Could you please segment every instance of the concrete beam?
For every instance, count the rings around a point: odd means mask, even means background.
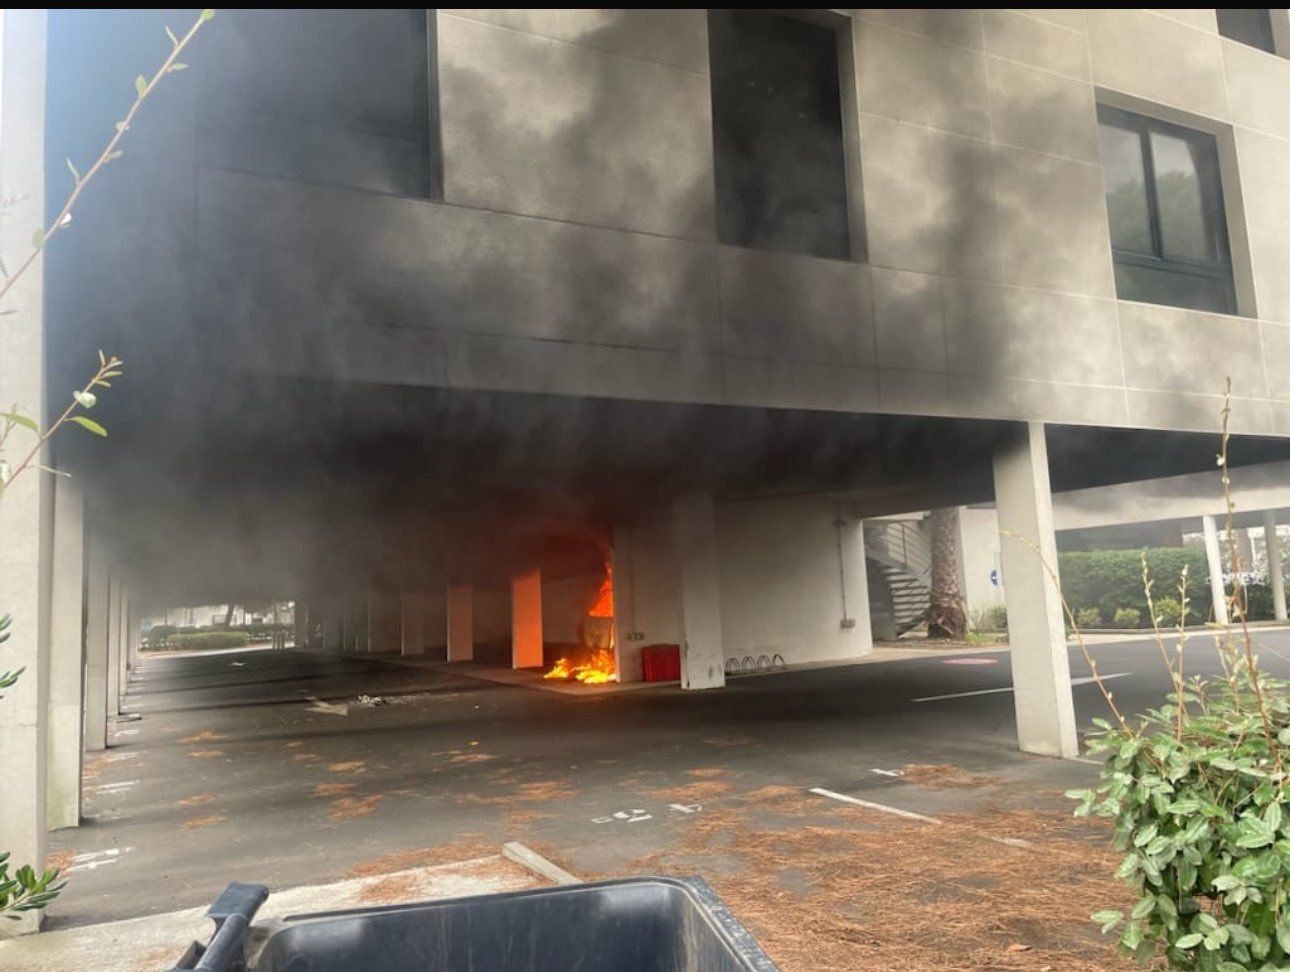
[[[401,595],[400,604],[401,621],[400,626],[400,636],[401,655],[406,656],[422,655],[425,651],[425,640],[426,596],[420,592],[405,592]]]
[[[1072,758],[1079,752],[1059,584],[1048,575],[1045,565],[1055,573],[1058,565],[1044,425],[1028,422],[1013,441],[1000,447],[994,457],[994,479],[999,523],[1019,747],[1025,752]]]
[[[513,576],[512,582],[512,669],[543,667],[543,653],[542,592],[540,571],[536,568]]]
[[[1287,621],[1287,609],[1281,557],[1281,545],[1278,537],[1275,511],[1267,510],[1263,514],[1266,559],[1268,563],[1269,584],[1273,595],[1275,620]]]
[[[106,750],[106,728],[108,713],[109,576],[109,565],[106,549],[92,536],[87,553],[88,563],[86,575],[86,658],[84,692],[84,748],[90,752]]]
[[[1224,580],[1224,558],[1219,539],[1215,516],[1206,515],[1202,517],[1202,525],[1215,621],[1223,626],[1229,623],[1226,586]]]
[[[473,588],[469,585],[450,585],[446,592],[446,618],[447,660],[451,662],[458,661],[469,661],[473,659],[474,634],[473,611]]]
[[[50,829],[79,826],[81,813],[82,713],[84,690],[84,570],[85,538],[82,494],[79,481],[62,477],[54,485],[54,523],[51,592],[50,635],[50,684],[48,726],[47,818]]]
[[[672,509],[673,538],[678,567],[683,636],[681,645],[682,685],[684,689],[724,688],[724,647],[720,603],[720,586],[715,513],[712,497],[704,492],[675,498]]]

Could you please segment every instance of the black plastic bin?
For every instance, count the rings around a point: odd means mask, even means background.
[[[219,928],[208,946],[192,948],[177,968],[218,972],[490,972],[775,972],[775,966],[704,881],[696,878],[636,878],[368,909],[301,915],[258,926],[248,925],[265,892],[257,885],[231,885],[209,912]]]

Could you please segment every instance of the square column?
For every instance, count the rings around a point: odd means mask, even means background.
[[[24,669],[21,679],[0,698],[0,764],[4,769],[4,805],[0,813],[0,849],[12,853],[11,866],[30,865],[39,872],[44,866],[46,847],[46,743],[49,662],[50,570],[52,547],[52,477],[32,469],[6,487],[0,505],[0,587],[4,602],[0,610],[12,616],[11,636],[0,649],[0,670]],[[25,192],[21,216],[0,221],[0,252],[12,270],[31,249],[32,222],[43,212],[46,51],[46,10],[6,9],[0,39],[0,142],[5,190]],[[38,261],[8,294],[5,306],[15,312],[0,329],[0,388],[4,388],[4,409],[17,402],[25,413],[39,420],[44,410],[45,341],[43,261]],[[4,923],[0,935],[19,934],[39,929],[41,912],[25,912]],[[10,456],[32,443],[22,430],[17,430]],[[36,458],[48,463],[47,452]]]
[[[1059,587],[1047,573],[1045,563],[1055,572],[1058,562],[1053,519],[1045,431],[1042,423],[1031,422],[1010,442],[999,447],[994,456],[994,480],[999,526],[1019,746],[1022,751],[1069,758],[1079,754],[1064,620]]]
[[[140,602],[132,599],[128,607],[127,616],[128,627],[126,644],[127,650],[126,657],[127,671],[132,672],[137,668],[141,646],[141,623],[143,614]]]
[[[421,592],[406,592],[401,595],[400,603],[401,623],[401,655],[405,656],[422,655],[425,649],[425,634],[426,598]]]
[[[672,509],[673,540],[679,571],[682,625],[681,680],[683,689],[721,688],[725,685],[723,636],[720,605],[720,586],[715,513],[712,496],[703,492],[675,498]]]
[[[537,568],[513,576],[512,584],[512,669],[543,667],[543,636],[541,574]]]
[[[1227,625],[1230,621],[1227,602],[1224,562],[1215,517],[1210,515],[1203,515],[1202,521],[1205,549],[1210,582],[1215,622],[1221,625]]]
[[[107,709],[109,718],[120,715],[121,711],[120,703],[122,683],[121,674],[122,634],[124,627],[122,616],[124,604],[123,591],[119,573],[114,571],[109,574],[108,622]]]
[[[401,653],[401,604],[399,595],[382,592],[372,592],[367,598],[368,632],[367,652],[372,653]]]
[[[469,661],[473,659],[473,588],[469,585],[450,585],[446,592],[446,618],[447,660],[451,662],[460,661]]]
[[[48,727],[47,816],[50,829],[79,826],[81,807],[82,724],[84,657],[84,536],[83,497],[78,482],[61,477],[55,484],[50,629],[50,685]]]
[[[640,647],[641,643],[632,637],[636,633],[634,578],[631,548],[631,528],[627,526],[614,527],[612,538],[611,563],[613,583],[614,609],[613,623],[615,666],[620,682],[639,681],[643,678]]]
[[[313,647],[309,643],[309,614],[308,603],[302,599],[296,599],[294,603],[293,624],[293,644],[296,649],[305,649]]]
[[[320,609],[322,647],[324,651],[339,654],[343,652],[345,648],[344,636],[345,620],[345,610],[343,606],[332,600],[324,600],[326,607]]]
[[[1287,609],[1281,557],[1281,545],[1278,537],[1275,510],[1264,511],[1263,518],[1266,556],[1268,562],[1269,582],[1273,596],[1275,620],[1287,621]]]
[[[87,554],[88,561],[86,599],[84,746],[87,751],[95,752],[106,749],[106,728],[108,713],[109,576],[109,569],[106,549],[91,536]]]

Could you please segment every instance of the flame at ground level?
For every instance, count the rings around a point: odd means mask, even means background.
[[[574,679],[585,684],[602,684],[617,680],[615,661],[613,652],[607,649],[598,649],[583,663],[574,665],[566,658],[559,658],[551,670],[542,676],[547,679]]]

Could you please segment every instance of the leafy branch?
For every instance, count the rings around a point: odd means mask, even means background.
[[[4,270],[0,288],[0,301],[4,298],[16,283],[33,264],[45,246],[61,230],[70,224],[73,208],[90,181],[107,165],[122,155],[119,145],[145,101],[166,76],[188,66],[178,58],[196,35],[200,27],[215,16],[214,9],[203,9],[192,26],[183,37],[179,38],[167,27],[166,32],[172,44],[172,50],[150,80],[140,74],[135,80],[136,97],[123,119],[115,124],[115,134],[83,177],[69,158],[67,165],[74,179],[73,189],[59,212],[46,227],[37,230],[34,236],[32,249],[19,267],[11,274]]]

